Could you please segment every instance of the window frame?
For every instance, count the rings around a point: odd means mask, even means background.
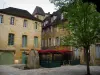
[[[22,35],[22,47],[27,47],[27,35]]]
[[[36,31],[38,28],[38,24],[39,23],[35,22],[35,27]]]
[[[52,41],[50,37],[48,40],[49,40],[49,46],[51,46],[52,42],[51,44]]]
[[[34,47],[37,48],[38,48],[39,44],[38,46],[39,43],[39,39],[38,36],[34,36]],[[36,41],[36,39],[37,39],[37,40]]]
[[[56,44],[54,45],[59,46],[60,46],[60,37],[56,37],[56,42],[55,40]]]
[[[10,20],[10,24],[13,25],[14,25],[14,17],[11,17]]]
[[[0,18],[1,22],[0,20],[1,23],[0,24],[4,23],[3,22],[3,15],[1,13],[0,17],[1,15],[1,20]]]
[[[23,26],[23,27],[27,27],[28,25],[28,20],[24,19]]]
[[[8,38],[8,45],[14,45],[14,41],[15,35],[13,33],[9,33]]]
[[[96,44],[95,46],[95,50],[96,58],[99,59],[100,59],[100,44]],[[97,47],[97,48],[96,49],[96,47]],[[99,56],[98,57],[98,55],[99,55]]]

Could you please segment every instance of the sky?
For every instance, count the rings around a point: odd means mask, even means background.
[[[49,0],[0,0],[0,9],[6,8],[9,7],[13,7],[23,9],[28,11],[32,14],[36,6],[39,6],[43,8],[41,9],[43,9],[45,13],[49,13],[47,12],[53,13],[55,10],[56,12],[54,4],[50,3]]]

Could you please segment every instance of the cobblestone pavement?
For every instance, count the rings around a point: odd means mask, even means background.
[[[69,66],[69,65],[59,67],[53,68],[45,68],[35,69],[27,70],[23,70],[9,66],[3,65],[1,65],[0,68],[0,75],[85,75],[86,73],[86,66],[82,65]],[[100,75],[100,66],[90,66],[91,72],[92,75]]]

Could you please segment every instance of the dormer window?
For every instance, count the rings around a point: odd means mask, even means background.
[[[51,23],[54,21],[52,17],[51,19]]]
[[[11,25],[14,25],[14,17],[11,17],[10,22]]]
[[[34,16],[37,18],[39,18],[39,16],[37,15]]]
[[[34,16],[37,17],[37,15]]]
[[[57,16],[53,16],[51,19],[51,24],[55,19],[56,21]]]
[[[48,21],[45,21],[44,23],[44,27],[47,23],[48,25]]]
[[[47,24],[48,24],[48,21],[44,22]]]
[[[57,16],[53,16],[53,20],[56,20]]]

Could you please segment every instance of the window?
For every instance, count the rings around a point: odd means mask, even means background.
[[[10,22],[11,25],[14,25],[14,17],[11,17]]]
[[[53,16],[53,20],[56,20],[57,16]]]
[[[22,47],[27,47],[27,35],[23,35],[22,38]]]
[[[0,24],[3,23],[3,15],[0,15]]]
[[[54,46],[54,42],[53,44],[54,39],[52,37],[51,40],[51,46]]]
[[[53,27],[51,25],[50,29],[50,32],[53,32]]]
[[[47,38],[46,43],[47,44],[46,47],[49,47],[49,40]]]
[[[56,28],[56,32],[59,32],[59,28],[57,26]]]
[[[24,20],[23,27],[27,27],[27,20]]]
[[[76,47],[74,51],[75,57],[75,59],[79,59],[79,49],[77,48]]]
[[[48,21],[45,21],[45,24],[48,24]]]
[[[37,15],[33,15],[36,17],[37,17]]]
[[[35,29],[38,29],[37,22],[35,22]]]
[[[97,44],[96,47],[96,58],[100,58],[100,44]]]
[[[54,47],[56,43],[55,42],[55,38],[54,37],[52,43],[53,41],[53,45]]]
[[[59,37],[56,37],[56,41],[54,42],[56,42],[56,46],[59,46],[60,45],[60,41]]]
[[[48,40],[45,40],[45,47],[49,46],[48,45]]]
[[[51,24],[53,22],[53,18],[51,18]]]
[[[34,38],[34,47],[37,48],[38,46],[38,37],[36,35]]]
[[[42,34],[45,34],[45,30],[42,30]]]
[[[34,16],[37,18],[39,18],[39,16],[37,15]]]
[[[45,40],[42,40],[42,47],[45,47]]]
[[[48,27],[47,30],[47,32],[50,32],[50,27]]]
[[[8,41],[8,45],[14,45],[14,34],[10,33],[9,32]]]
[[[45,21],[44,24],[45,27],[46,25],[48,22],[49,21]]]
[[[51,38],[49,38],[49,46],[51,46]]]
[[[36,18],[38,18],[39,20],[39,18],[38,14]]]

